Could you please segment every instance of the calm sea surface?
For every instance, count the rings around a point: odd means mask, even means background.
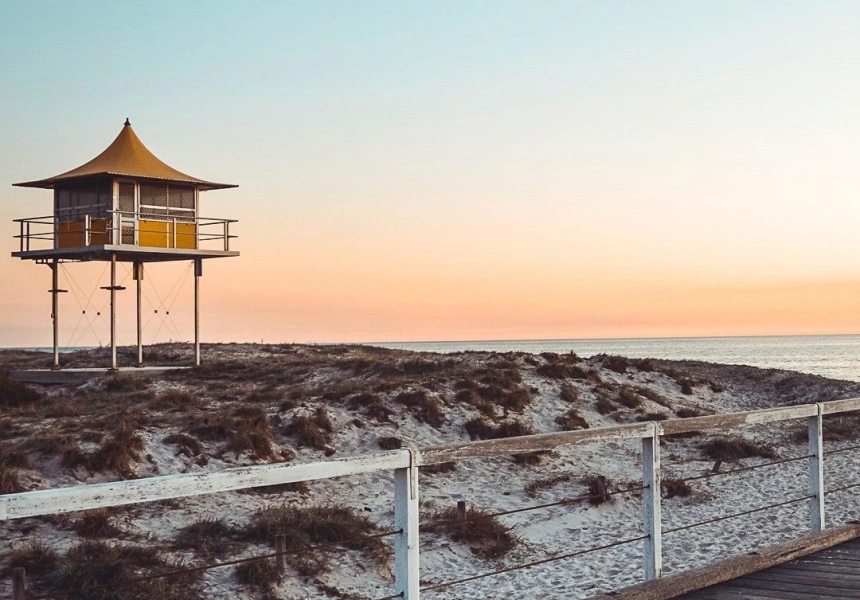
[[[662,338],[498,341],[382,343],[375,345],[388,348],[440,352],[452,352],[468,350],[545,352],[563,353],[573,351],[580,356],[587,357],[600,353],[615,354],[635,358],[656,358],[680,360],[686,359],[728,364],[740,364],[768,368],[788,369],[838,379],[860,381],[860,335],[834,335],[828,336],[721,337],[717,338]]]

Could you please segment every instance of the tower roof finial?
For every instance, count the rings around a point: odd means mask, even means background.
[[[124,124],[125,126],[129,126],[131,125],[128,117],[127,117]]]

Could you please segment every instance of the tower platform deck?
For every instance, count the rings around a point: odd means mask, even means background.
[[[225,257],[237,257],[241,253],[230,250],[194,249],[147,247],[126,245],[105,244],[68,248],[53,248],[13,252],[11,256],[25,260],[95,261],[110,261],[112,255],[116,255],[116,259],[121,262],[160,262]]]

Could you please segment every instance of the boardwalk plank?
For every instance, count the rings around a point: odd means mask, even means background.
[[[854,539],[807,555],[698,590],[675,596],[679,600],[817,600],[843,600],[860,598],[860,541]]]
[[[812,586],[818,589],[826,589],[833,588],[860,591],[860,577],[852,577],[841,574],[836,577],[830,573],[799,573],[795,571],[785,570],[779,572],[769,569],[769,570],[746,576],[745,580],[791,585],[800,589]]]
[[[763,549],[757,553],[734,558],[701,568],[666,576],[657,580],[636,585],[614,593],[595,596],[589,600],[667,600],[671,598],[681,598],[703,600],[711,600],[710,595],[719,600],[726,598],[781,598],[785,600],[813,600],[820,597],[829,600],[849,598],[860,599],[858,592],[842,590],[839,596],[828,596],[820,586],[814,587],[814,594],[810,595],[803,589],[774,591],[758,589],[759,586],[748,586],[745,593],[737,591],[745,576],[804,557],[812,556],[816,553],[860,537],[860,525],[848,524],[791,541],[776,547]],[[825,562],[829,568],[835,564],[839,567],[850,567],[854,562],[843,559],[850,554],[840,553],[841,558],[818,559]],[[849,548],[856,548],[860,559],[860,545],[854,544]],[[841,573],[831,573],[837,580]],[[808,563],[812,566],[818,563]]]

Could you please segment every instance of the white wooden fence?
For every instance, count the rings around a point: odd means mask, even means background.
[[[147,502],[296,482],[317,480],[378,471],[394,471],[395,519],[395,590],[406,600],[418,600],[420,593],[419,551],[419,466],[548,450],[568,446],[640,439],[642,443],[644,550],[644,580],[653,580],[662,576],[660,456],[660,437],[664,435],[721,430],[751,425],[806,419],[809,433],[809,522],[812,533],[824,530],[824,497],[822,416],[860,410],[860,397],[828,402],[743,412],[518,437],[415,449],[395,450],[334,460],[295,465],[279,464],[243,467],[202,474],[182,474],[20,493],[0,496],[0,521]]]

